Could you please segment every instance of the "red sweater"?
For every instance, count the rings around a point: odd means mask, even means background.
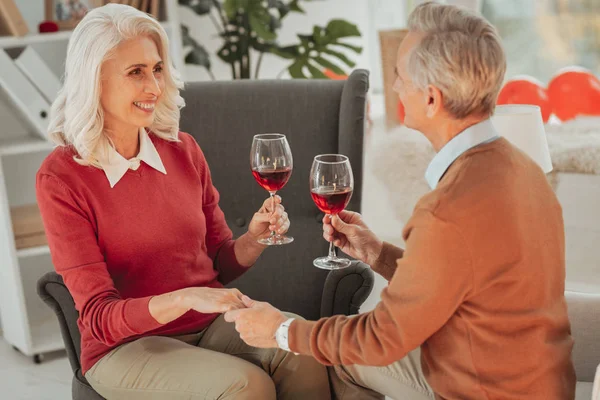
[[[54,266],[72,295],[79,314],[78,326],[81,333],[81,362],[83,374],[112,349],[125,342],[149,335],[176,335],[200,331],[216,318],[216,314],[201,314],[192,310],[166,325],[159,324],[149,313],[148,302],[152,296],[188,287],[220,287],[248,270],[237,262],[234,252],[232,234],[218,205],[219,194],[212,184],[209,169],[203,154],[193,138],[185,133],[180,133],[180,143],[168,142],[149,134],[167,171],[165,176],[144,163],[135,171],[129,170],[115,187],[111,189],[105,173],[98,168],[81,166],[73,160],[74,150],[64,147],[57,148],[47,157],[37,174],[37,198],[43,219]]]

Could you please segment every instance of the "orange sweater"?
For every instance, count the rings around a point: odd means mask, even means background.
[[[312,355],[323,364],[355,364],[385,366],[404,357],[410,351],[421,345],[423,373],[439,399],[570,399],[574,397],[575,375],[570,356],[573,344],[564,296],[565,264],[564,233],[561,208],[541,169],[529,158],[503,139],[468,150],[453,163],[435,189],[419,201],[403,232],[406,245],[405,252],[387,243],[373,269],[391,281],[382,293],[381,301],[373,311],[354,317],[337,316],[316,321],[294,321],[290,328],[290,347],[292,351]]]

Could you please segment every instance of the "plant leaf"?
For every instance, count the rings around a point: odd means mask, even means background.
[[[270,22],[270,17],[266,26],[262,20],[258,17],[256,13],[251,13],[249,16],[249,20],[251,29],[261,38],[266,41],[271,41],[275,39],[276,35],[274,32],[270,31],[268,27]]]
[[[221,48],[217,53],[220,59],[229,64],[232,64],[240,59],[240,57],[238,54],[238,47],[236,43],[225,42]]]
[[[289,73],[292,78],[300,79],[304,79],[308,78],[304,75],[303,69],[303,65],[301,62],[297,61],[288,67],[288,69]]]
[[[341,42],[339,39],[356,36],[360,36],[360,32],[354,24],[341,20],[334,20],[329,22],[326,28],[314,26],[311,35],[297,34],[300,43],[286,48],[274,47],[271,51],[280,56],[294,61],[289,68],[290,74],[294,77],[305,78],[304,68],[309,71],[312,77],[320,78],[324,77],[323,69],[328,68],[333,72],[340,75],[346,75],[345,71],[338,65],[332,61],[340,61],[351,68],[355,66],[355,62],[351,60],[343,53],[335,49],[337,45],[358,53],[362,51],[361,47]],[[331,56],[327,58],[323,57],[324,54]]]
[[[337,46],[341,46],[349,49],[352,50],[357,53],[360,54],[362,53],[363,49],[361,46],[357,46],[342,42],[337,42],[336,44]]]
[[[185,64],[193,64],[202,66],[209,70],[211,69],[211,64],[209,54],[203,46],[193,48],[191,52],[186,55],[185,60]]]
[[[337,19],[329,22],[325,29],[326,33],[326,37],[330,39],[335,40],[342,38],[351,37],[360,37],[361,34],[356,25],[346,21]]]
[[[279,20],[283,19],[284,17],[288,15],[290,11],[291,11],[289,6],[282,0],[277,0],[274,7],[278,10],[279,14]]]
[[[204,15],[209,13],[213,5],[213,0],[178,0],[178,4],[189,8],[193,10],[196,14],[200,15]]]
[[[183,47],[187,47],[191,46],[195,48],[196,47],[201,47],[203,48],[197,41],[192,38],[189,32],[189,28],[186,26],[182,24],[181,26],[182,40],[182,45]]]
[[[322,51],[322,52],[333,56],[339,59],[351,68],[352,68],[357,64],[351,60],[344,54],[328,48]]]
[[[306,66],[311,73],[313,78],[324,79],[328,79],[328,77],[320,70],[314,66],[309,63],[306,63]]]
[[[341,68],[335,64],[324,58],[320,56],[314,57],[314,61],[326,68],[339,75],[346,75],[346,72]]]
[[[300,0],[293,0],[288,3],[288,6],[291,12],[292,11],[301,13],[305,13],[305,11],[299,6],[298,1]]]
[[[250,47],[260,52],[272,52],[272,50],[275,45],[271,43],[260,42],[256,40],[251,40],[250,43]]]
[[[230,21],[234,19],[239,9],[245,9],[243,5],[247,5],[248,1],[249,0],[243,1],[245,0],[224,0],[223,5],[223,9],[225,12],[227,17]]]
[[[270,51],[280,57],[287,59],[296,59],[299,55],[298,50],[298,46],[291,46],[283,47],[273,46]]]

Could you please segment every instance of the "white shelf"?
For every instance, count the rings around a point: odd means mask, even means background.
[[[22,137],[7,139],[0,139],[0,156],[9,155],[15,155],[31,153],[41,151],[51,151],[55,146],[54,144],[41,138],[37,138],[30,136],[26,137]]]
[[[20,258],[32,257],[42,255],[50,254],[49,246],[45,245],[44,246],[40,246],[28,248],[21,249],[17,250],[17,257]]]
[[[73,31],[69,30],[67,31],[63,31],[47,33],[31,33],[21,37],[11,36],[0,36],[0,48],[8,48],[21,47],[33,44],[44,43],[48,43],[60,41],[65,41],[69,39]],[[160,23],[167,32],[174,27],[171,22],[166,21]]]
[[[8,48],[25,46],[27,45],[41,43],[46,43],[58,41],[68,40],[72,33],[72,31],[61,31],[57,32],[38,34],[34,33],[19,37],[13,36],[0,36],[0,48]]]

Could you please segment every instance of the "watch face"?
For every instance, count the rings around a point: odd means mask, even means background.
[[[281,349],[287,350],[288,348],[287,332],[288,328],[284,322],[277,330],[275,336],[276,341],[278,345]]]

